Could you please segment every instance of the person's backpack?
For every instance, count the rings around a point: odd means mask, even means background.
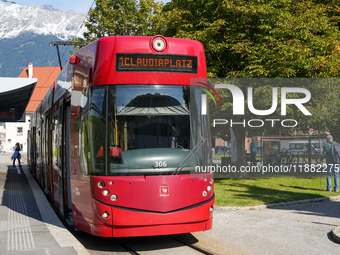
[[[338,143],[333,143],[331,148],[331,152],[332,158],[334,163],[339,164],[340,164],[340,144]]]

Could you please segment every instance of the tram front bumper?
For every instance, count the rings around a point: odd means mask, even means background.
[[[202,203],[177,210],[169,212],[163,213],[131,209],[127,208],[115,207],[105,204],[93,199],[93,203],[97,216],[103,223],[102,225],[96,224],[92,224],[91,228],[94,235],[118,237],[133,236],[140,236],[163,235],[175,234],[202,231],[208,230],[212,228],[213,207],[214,203],[214,195],[210,199]]]

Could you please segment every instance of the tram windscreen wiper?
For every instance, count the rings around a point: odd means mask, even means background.
[[[191,158],[202,146],[206,141],[207,139],[203,137],[201,137],[200,141],[199,141],[186,157],[178,166],[172,173],[172,175],[176,175],[180,173],[183,168]]]

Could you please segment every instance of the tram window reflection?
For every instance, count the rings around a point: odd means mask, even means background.
[[[200,130],[200,121],[192,120],[199,117],[197,109],[189,110],[189,86],[169,86],[115,85],[89,88],[83,95],[81,114],[81,129],[80,136],[82,147],[80,151],[81,168],[84,174],[113,174],[139,171],[155,171],[154,160],[166,161],[166,167],[177,167],[190,152],[191,145],[190,140],[193,131]],[[191,125],[199,125],[194,127]]]

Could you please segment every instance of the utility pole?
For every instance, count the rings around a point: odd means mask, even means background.
[[[81,45],[83,44],[78,42],[62,41],[53,41],[49,43],[48,48],[51,45],[56,46],[57,50],[58,57],[59,61],[60,68],[61,70],[63,69],[62,65],[61,60],[59,49],[59,45],[64,45],[62,46],[71,45]]]

